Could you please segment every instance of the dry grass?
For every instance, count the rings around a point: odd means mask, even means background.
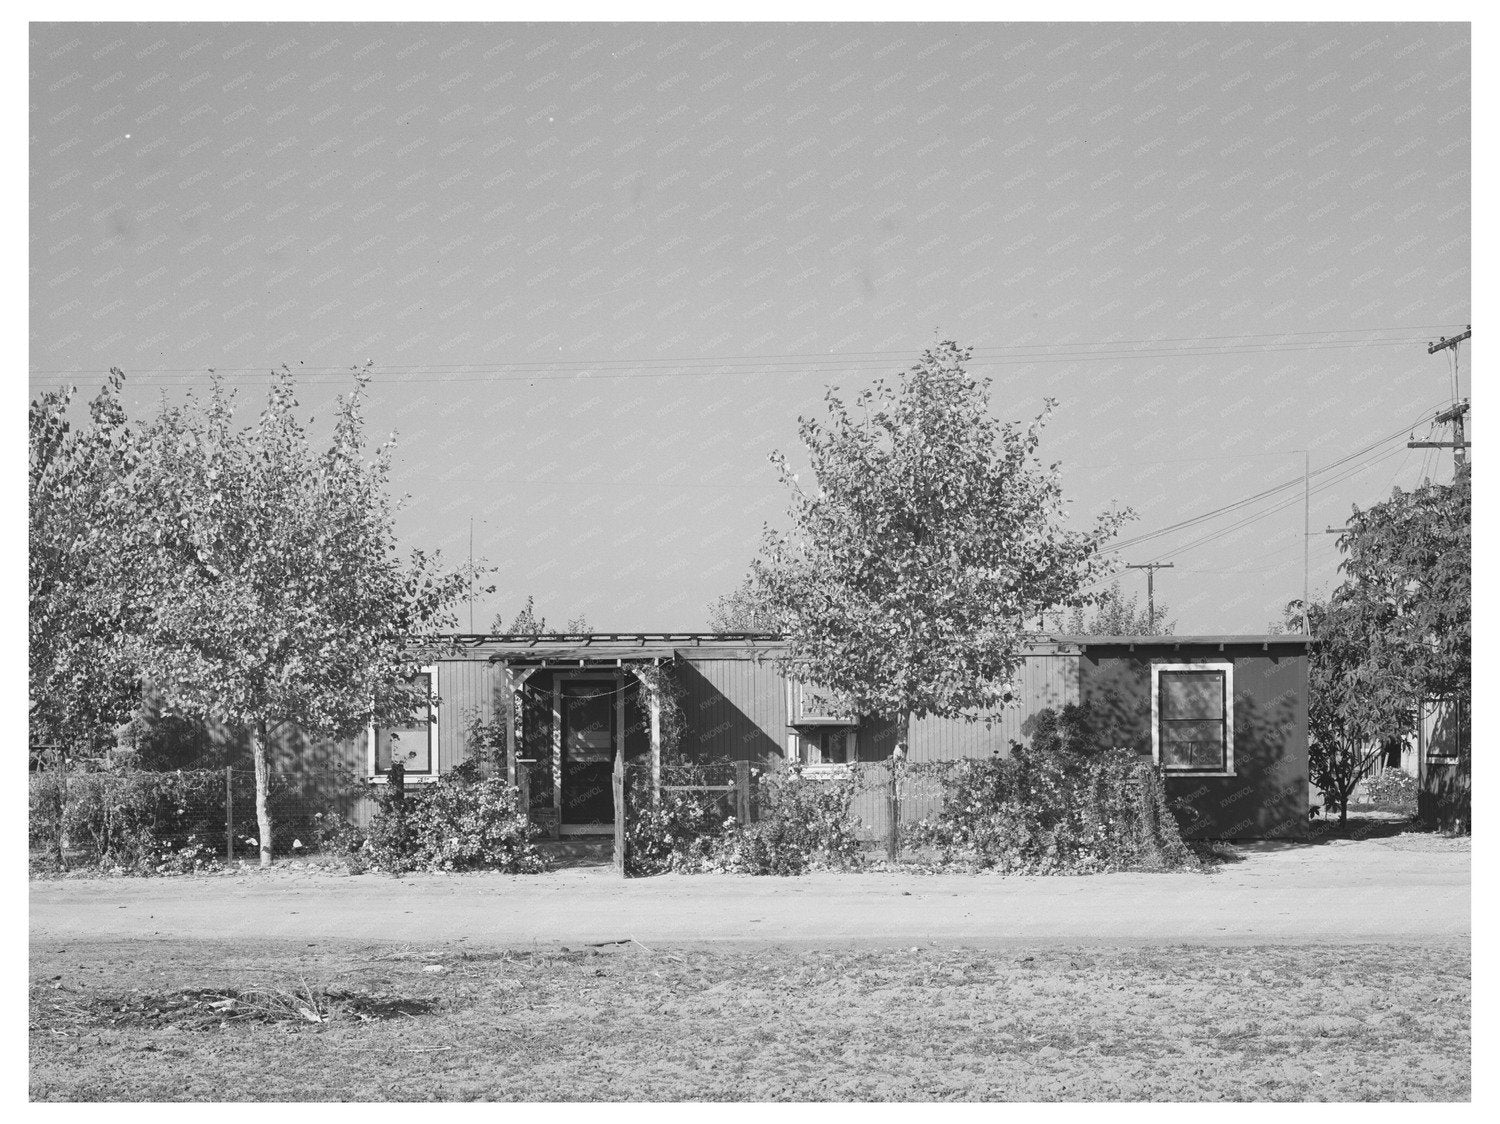
[[[31,950],[31,1097],[40,1100],[680,1100],[1060,1099],[1285,1100],[1462,1100],[1470,1097],[1469,964],[1467,948],[1334,947],[1093,949],[996,952],[955,948],[813,951],[772,948],[648,948],[633,942],[577,950],[427,950],[355,945],[298,948],[158,941],[50,945]]]

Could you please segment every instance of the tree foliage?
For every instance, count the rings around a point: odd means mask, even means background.
[[[711,630],[718,633],[747,632],[780,632],[772,607],[767,602],[765,591],[757,585],[754,575],[750,574],[733,590],[719,597],[709,608],[709,622]]]
[[[330,445],[316,452],[298,420],[293,378],[284,368],[272,382],[266,406],[252,426],[236,425],[232,395],[216,377],[206,400],[190,397],[185,406],[165,407],[146,431],[135,487],[141,518],[133,546],[154,562],[143,569],[153,607],[134,645],[142,671],[171,705],[192,716],[251,730],[259,796],[263,795],[270,730],[286,723],[314,736],[343,737],[373,722],[403,722],[427,697],[411,677],[434,653],[413,640],[456,626],[453,608],[466,596],[469,573],[445,571],[438,556],[415,550],[407,559],[398,554],[389,476],[394,443],[388,440],[368,460],[361,408],[369,376],[357,373],[354,390],[338,399]],[[261,863],[270,861],[270,822],[261,815]]]
[[[1138,595],[1125,596],[1117,580],[1100,598],[1092,614],[1087,616],[1083,608],[1074,606],[1068,619],[1065,631],[1074,635],[1115,636],[1172,635],[1175,629],[1176,620],[1168,620],[1169,607],[1159,601],[1153,622],[1148,607],[1140,607]]]
[[[491,623],[491,632],[531,636],[547,634],[546,617],[536,614],[534,596],[528,595],[524,605],[506,627],[503,611],[496,614]],[[567,620],[565,631],[571,635],[590,632],[590,625],[585,614],[580,614]]]
[[[847,405],[831,389],[825,396],[828,420],[798,419],[815,484],[805,490],[783,455],[772,458],[791,493],[790,533],[766,529],[762,555],[752,566],[752,578],[789,638],[783,664],[790,677],[840,694],[848,710],[908,718],[930,714],[973,718],[993,716],[1012,699],[1011,679],[1022,661],[1023,619],[1050,607],[1089,603],[1084,588],[1108,571],[1102,548],[1130,513],[1109,511],[1084,529],[1069,529],[1056,465],[1042,465],[1036,453],[1052,401],[1029,426],[1001,422],[990,413],[990,382],[964,371],[971,353],[949,340],[925,352],[920,362],[892,382],[881,379]]]
[[[1417,696],[1412,693],[1402,665],[1402,646],[1393,639],[1394,614],[1389,607],[1343,586],[1325,603],[1308,606],[1308,626],[1314,641],[1309,652],[1309,777],[1346,821],[1349,796],[1381,757],[1385,740],[1410,728]],[[1287,620],[1301,620],[1301,602],[1288,605]]]
[[[140,630],[147,607],[142,595],[141,559],[125,548],[139,518],[131,483],[139,455],[139,437],[129,426],[119,398],[124,376],[115,368],[98,394],[88,405],[86,420],[68,418],[76,388],[45,392],[31,402],[29,412],[29,573],[28,577],[29,717],[32,742],[57,744],[76,752],[100,751],[110,745],[112,728],[128,720],[139,701],[139,677],[126,639]]]
[[[1391,661],[1403,671],[1410,688],[1428,699],[1469,695],[1471,680],[1471,469],[1461,464],[1452,484],[1427,483],[1411,492],[1396,488],[1389,499],[1362,511],[1356,507],[1338,544],[1347,555],[1341,565],[1350,592],[1382,607],[1386,615],[1382,642],[1392,649]]]

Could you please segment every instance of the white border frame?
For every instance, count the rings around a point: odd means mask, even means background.
[[[1236,777],[1234,754],[1234,663],[1228,660],[1194,660],[1190,661],[1152,661],[1151,666],[1151,735],[1153,760],[1166,776],[1197,777]],[[1225,721],[1225,768],[1221,770],[1189,770],[1168,768],[1162,764],[1160,740],[1160,703],[1159,680],[1162,671],[1220,671],[1224,673]]]
[[[433,783],[440,778],[440,766],[438,733],[440,720],[438,701],[440,695],[438,689],[438,664],[419,666],[417,673],[430,675],[429,708],[432,717],[430,724],[430,753],[431,769],[428,773],[408,775],[403,782],[409,784]],[[372,721],[367,728],[367,782],[375,784],[388,784],[388,774],[377,774],[376,769],[376,724]]]

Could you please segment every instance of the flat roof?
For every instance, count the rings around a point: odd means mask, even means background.
[[[696,649],[726,658],[738,654],[751,659],[773,654],[786,643],[784,634],[768,632],[592,632],[527,634],[505,633],[447,634],[426,638],[434,642],[443,643],[513,663],[590,662],[670,659],[678,655],[690,657]],[[1034,633],[1026,637],[1022,645],[1031,652],[1060,654],[1104,647],[1208,648],[1219,649],[1230,646],[1309,646],[1313,639],[1305,634],[1090,635]]]
[[[1291,644],[1306,646],[1314,640],[1310,635],[1301,633],[1282,634],[1204,634],[1182,635],[1061,635],[1049,637],[1051,641],[1086,647],[1120,646],[1205,646]]]

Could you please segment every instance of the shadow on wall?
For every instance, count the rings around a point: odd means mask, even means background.
[[[1301,659],[1270,655],[1234,659],[1234,777],[1167,776],[1167,789],[1187,838],[1303,838],[1308,832],[1308,808],[1305,706],[1300,705],[1305,684]],[[1151,659],[1143,658],[1090,657],[1084,665],[1080,696],[1101,741],[1149,756],[1152,751]]]
[[[349,815],[354,811],[362,794],[367,736],[362,733],[346,740],[310,739],[292,727],[282,727],[273,733],[269,767],[288,798],[308,806]],[[253,755],[248,731],[234,731],[216,723],[208,723],[163,713],[159,696],[148,696],[141,718],[143,728],[137,740],[141,768],[153,771],[194,770],[218,770],[226,768],[247,772],[253,769]]]
[[[681,703],[685,727],[681,749],[685,758],[745,760],[765,765],[781,760],[785,754],[784,729],[773,734],[766,726],[775,720],[785,724],[784,713],[777,720],[765,715],[758,722],[689,660],[681,659],[672,666],[683,691]],[[772,681],[779,685],[782,681],[764,667],[751,661],[722,661],[728,665],[738,687],[741,678],[747,698],[765,692]]]

